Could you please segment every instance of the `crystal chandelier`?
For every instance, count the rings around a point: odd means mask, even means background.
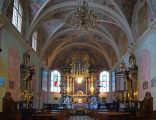
[[[70,25],[83,32],[86,32],[87,30],[94,29],[96,25],[97,16],[95,14],[93,10],[92,11],[90,7],[89,6],[89,5],[86,0],[82,0],[78,2],[78,6],[76,8],[74,12],[66,17],[66,23]]]

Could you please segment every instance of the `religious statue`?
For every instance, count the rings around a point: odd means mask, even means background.
[[[71,109],[71,101],[69,96],[65,96],[67,97],[64,97],[64,101],[63,104],[66,105],[66,108]]]
[[[136,64],[136,58],[133,53],[129,58],[130,68],[133,69],[137,67]]]
[[[29,52],[28,50],[25,54],[24,52],[22,65],[25,67],[29,66],[30,58]]]
[[[91,96],[90,105],[90,109],[97,109],[97,99],[94,95],[92,98]]]

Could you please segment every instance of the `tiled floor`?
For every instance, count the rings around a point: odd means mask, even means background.
[[[68,119],[71,120],[95,120],[93,119],[92,119],[88,116],[72,116]]]

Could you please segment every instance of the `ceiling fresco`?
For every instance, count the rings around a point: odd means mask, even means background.
[[[33,15],[35,15],[42,5],[46,0],[28,0],[30,1],[31,13]]]
[[[69,58],[67,57],[73,49],[80,49],[92,54],[93,58],[97,61],[96,66],[100,66],[100,63],[103,67],[110,68],[118,60],[119,60],[123,53],[121,50],[126,51],[131,46],[134,41],[131,31],[132,13],[133,13],[135,4],[136,4],[136,0],[87,0],[89,5],[97,16],[97,23],[95,29],[82,33],[78,31],[72,26],[66,23],[65,20],[68,15],[74,11],[77,4],[77,0],[29,0],[31,15],[31,22],[30,29],[28,34],[28,38],[30,37],[32,32],[39,28],[44,30],[42,34],[44,37],[43,43],[43,47],[41,52],[41,56],[43,60],[48,66],[52,68],[58,66],[60,62],[60,64],[65,64],[64,61]],[[125,45],[121,46],[123,44],[123,40]]]

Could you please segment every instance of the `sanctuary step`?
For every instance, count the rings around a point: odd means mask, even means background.
[[[72,116],[68,119],[71,120],[95,120],[93,119],[92,119],[88,116]]]

